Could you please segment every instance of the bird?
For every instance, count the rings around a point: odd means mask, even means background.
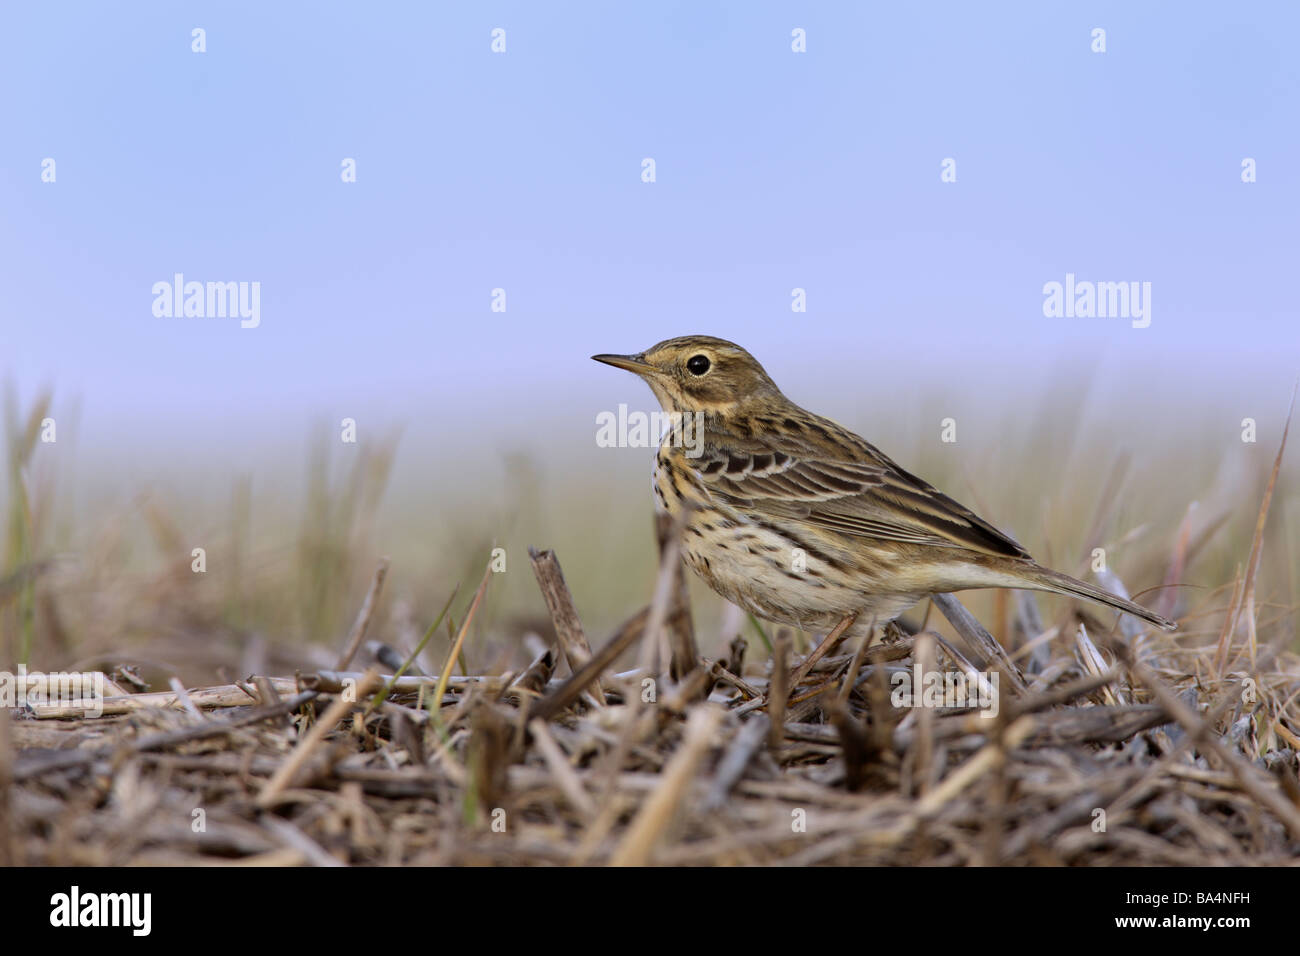
[[[854,628],[886,626],[919,601],[937,594],[980,588],[1011,588],[1051,592],[1102,604],[1168,631],[1177,624],[1134,602],[1040,564],[1012,537],[907,470],[851,430],[789,401],[750,352],[730,341],[702,334],[670,338],[636,354],[596,354],[594,360],[636,374],[646,382],[671,422],[655,454],[651,480],[656,509],[679,520],[681,559],[719,595],[761,619],[809,631],[830,630],[854,614]]]

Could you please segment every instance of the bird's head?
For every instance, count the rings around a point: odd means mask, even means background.
[[[708,336],[692,335],[665,340],[640,353],[631,355],[601,354],[591,356],[594,360],[633,372],[644,379],[657,397],[665,411],[718,413],[726,415],[751,402],[779,395],[779,391],[761,365],[743,348],[725,340]]]

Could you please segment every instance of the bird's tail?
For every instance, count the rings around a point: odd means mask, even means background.
[[[1103,589],[1047,568],[1036,567],[1034,574],[1040,589],[1081,598],[1106,605],[1139,618],[1164,630],[1171,631],[1176,629],[1176,623],[1165,618],[1140,605],[1111,593]]]

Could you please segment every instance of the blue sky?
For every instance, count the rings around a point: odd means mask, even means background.
[[[845,373],[929,383],[954,373],[988,389],[1006,369],[1048,368],[1079,357],[1126,376],[1155,369],[1149,388],[1205,399],[1219,389],[1262,386],[1281,406],[1300,361],[1296,287],[1300,216],[1300,7],[1293,3],[996,4],[697,3],[7,4],[0,13],[0,368],[27,395],[44,382],[82,403],[85,429],[104,438],[155,423],[210,446],[238,431],[363,408],[400,422],[439,402],[484,409],[483,430],[503,427],[521,401],[584,404],[649,400],[587,357],[698,330],[747,345],[781,381],[817,383]],[[196,280],[260,282],[261,326],[244,330],[232,319],[156,319],[151,286],[179,271]],[[1152,326],[1134,330],[1125,319],[1045,318],[1042,287],[1070,272],[1084,279],[1152,283]],[[790,312],[793,287],[807,289],[808,312]],[[1258,182],[1241,183],[1242,158],[1256,159]],[[492,288],[506,289],[507,312],[490,312]],[[357,160],[357,183],[340,181],[343,158]],[[807,30],[807,53],[791,52],[793,28]],[[956,159],[957,182],[940,182],[941,161]],[[192,28],[206,30],[206,53],[191,52]],[[656,160],[656,183],[641,182],[642,158]],[[492,29],[506,30],[506,53],[490,51]],[[1106,53],[1091,52],[1093,28],[1106,29]],[[44,158],[56,160],[56,183],[40,181]]]

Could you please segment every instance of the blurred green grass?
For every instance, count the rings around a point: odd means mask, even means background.
[[[506,549],[507,571],[494,577],[464,651],[471,671],[516,665],[528,657],[522,636],[550,629],[527,557],[528,545],[555,549],[593,644],[648,600],[656,568],[649,475],[651,449],[597,449],[593,427],[539,428],[546,440],[520,443],[481,423],[473,434],[366,430],[355,445],[342,444],[335,429],[320,422],[300,441],[235,459],[197,452],[164,468],[117,468],[96,449],[75,449],[76,431],[63,425],[56,446],[40,442],[40,423],[55,405],[46,393],[22,409],[11,388],[6,402],[5,543],[0,579],[18,582],[0,595],[1,664],[55,669],[135,661],[193,684],[244,676],[251,666],[284,673],[298,666],[329,666],[347,635],[381,555],[393,564],[369,634],[409,653],[457,583],[462,589],[450,617],[459,621],[493,547]],[[1042,562],[1085,577],[1091,546],[1105,547],[1109,564],[1135,593],[1161,585],[1181,530],[1210,535],[1183,573],[1178,608],[1193,613],[1182,633],[1215,637],[1235,578],[1244,572],[1261,495],[1280,439],[1286,396],[1279,397],[1255,444],[1242,443],[1234,417],[1210,408],[1147,407],[1140,416],[1095,395],[1077,378],[1061,380],[1045,396],[1009,389],[977,411],[950,395],[849,402],[834,417],[863,434],[903,465],[1014,533]],[[1287,462],[1280,477],[1266,531],[1256,599],[1264,638],[1281,627],[1294,645],[1300,572],[1294,543],[1300,539],[1297,465]],[[703,653],[716,655],[731,635],[721,633],[722,602],[692,579],[694,605]],[[995,592],[965,592],[962,600],[994,628],[1005,609]],[[442,664],[449,638],[435,636],[426,659]],[[940,421],[957,418],[957,443],[940,442]],[[195,547],[206,551],[206,571],[192,571]]]

